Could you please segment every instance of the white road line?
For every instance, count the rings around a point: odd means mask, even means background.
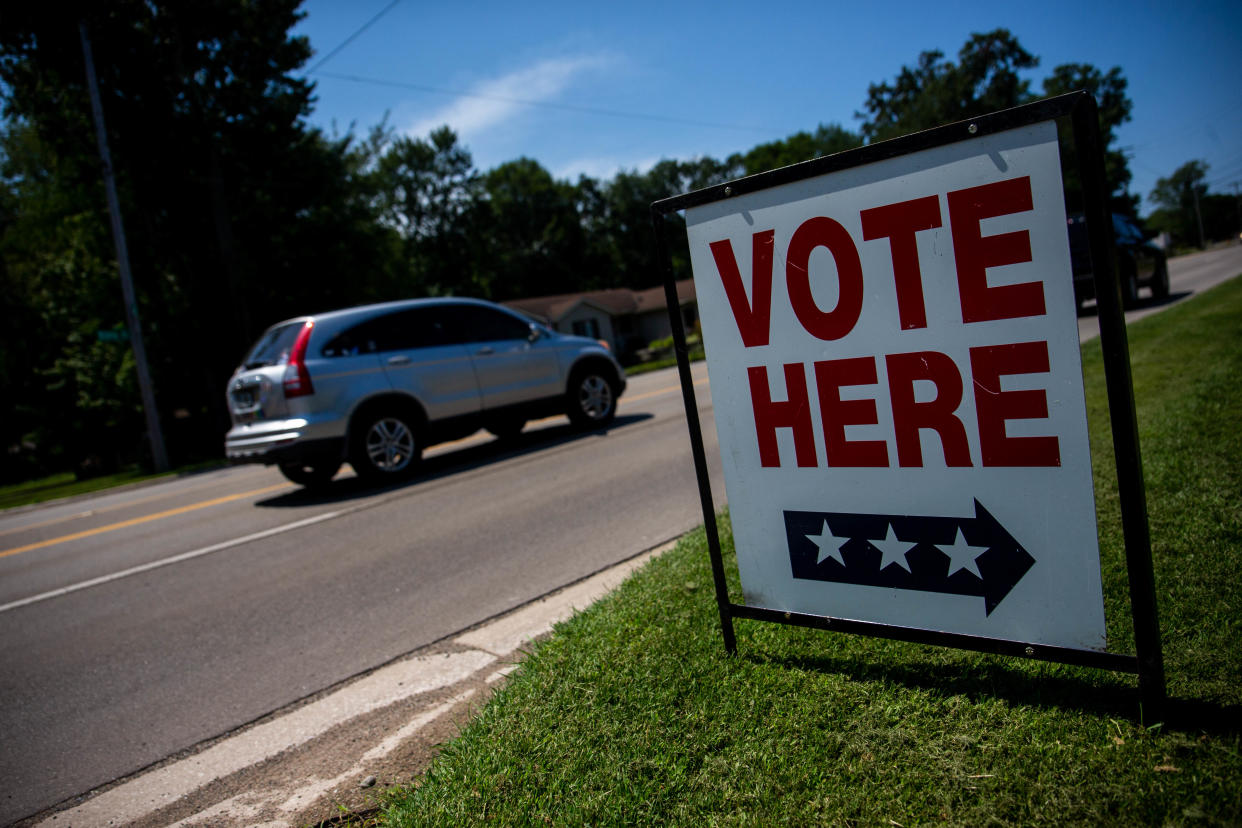
[[[0,613],[63,596],[78,591],[105,584],[192,559],[332,519],[342,515],[345,511],[332,511],[234,539],[145,564],[1,605]]]

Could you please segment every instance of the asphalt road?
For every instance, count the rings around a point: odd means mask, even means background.
[[[3,825],[135,771],[288,704],[678,536],[702,522],[677,373],[669,370],[633,377],[614,424],[606,433],[577,434],[560,418],[531,426],[514,445],[503,446],[484,434],[429,453],[425,474],[407,485],[383,491],[363,489],[345,471],[324,496],[310,496],[263,466],[231,468],[154,486],[0,517],[0,819]],[[711,454],[716,455],[706,380],[696,386]],[[717,470],[714,488],[724,497]]]
[[[423,475],[407,485],[380,491],[363,488],[345,471],[326,494],[311,496],[262,466],[234,468],[0,516],[0,825],[27,816],[114,780],[668,540],[702,522],[676,372],[668,370],[632,378],[614,426],[602,434],[571,432],[563,418],[532,425],[515,444],[503,445],[483,435],[432,451]],[[1242,247],[1235,246],[1171,261],[1173,296],[1165,303],[1144,302],[1126,317],[1146,315],[1242,271]],[[724,499],[704,366],[694,368],[718,506]],[[1079,316],[1080,335],[1092,336],[1094,313]]]
[[[1124,314],[1128,322],[1133,322],[1205,290],[1242,272],[1242,244],[1224,247],[1180,257],[1170,260],[1170,295],[1163,301],[1153,300],[1148,289],[1141,289],[1138,304]],[[1099,327],[1093,300],[1083,310],[1078,319],[1080,341],[1099,335]]]

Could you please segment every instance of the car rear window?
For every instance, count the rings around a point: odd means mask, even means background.
[[[306,323],[300,321],[276,326],[265,332],[251,349],[244,362],[244,368],[249,369],[282,364],[286,361],[299,333]]]

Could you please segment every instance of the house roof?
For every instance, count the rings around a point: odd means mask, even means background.
[[[508,307],[555,322],[563,318],[579,304],[586,304],[612,316],[622,316],[666,309],[667,305],[663,286],[639,291],[624,288],[527,298],[508,301],[501,303]],[[685,304],[695,300],[694,281],[687,279],[676,283],[679,304]]]

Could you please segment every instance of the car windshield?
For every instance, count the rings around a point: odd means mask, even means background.
[[[519,308],[507,308],[512,312],[523,318],[526,321],[533,324],[538,327],[543,335],[550,335],[554,333],[547,320]]]
[[[273,327],[263,334],[247,356],[244,362],[244,368],[248,370],[261,367],[283,364],[287,359],[300,331],[305,323],[300,321]]]
[[[1115,235],[1119,243],[1134,244],[1140,244],[1144,241],[1144,237],[1142,233],[1135,225],[1118,215],[1114,214],[1113,218]]]

